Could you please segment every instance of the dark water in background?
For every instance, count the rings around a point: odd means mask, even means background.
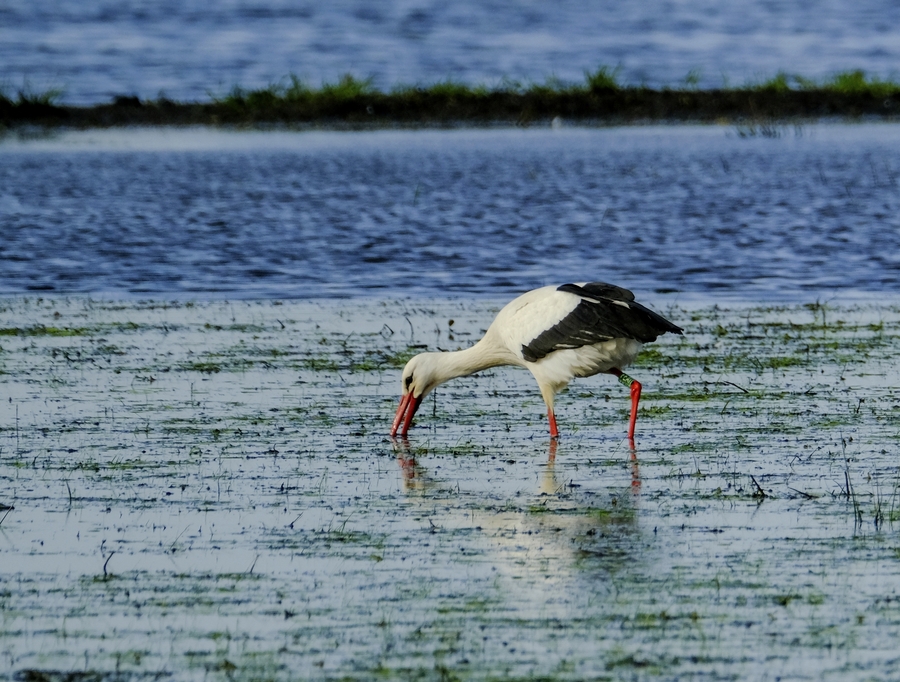
[[[232,133],[196,130],[71,133],[52,140],[0,144],[0,292],[85,292],[132,296],[295,297],[463,293],[499,296],[547,283],[603,278],[644,292],[674,290],[759,299],[809,299],[848,291],[896,293],[900,286],[900,127],[891,125],[837,126],[779,129],[779,139],[743,139],[728,127],[679,127],[570,130],[325,133]]]
[[[135,94],[144,98],[205,99],[208,92],[223,94],[233,86],[262,87],[294,73],[316,84],[350,72],[359,77],[373,77],[380,88],[450,79],[495,85],[502,77],[540,81],[552,76],[568,81],[582,81],[585,70],[620,65],[624,82],[675,86],[696,69],[701,86],[721,86],[726,78],[734,85],[771,77],[781,69],[816,79],[858,67],[885,78],[900,72],[900,4],[893,0],[808,0],[797,2],[750,0],[744,2],[652,0],[629,2],[559,0],[555,2],[524,1],[350,0],[154,0],[3,0],[0,4],[0,85],[13,90],[26,84],[37,90],[61,86],[69,103],[104,103],[117,94]]]

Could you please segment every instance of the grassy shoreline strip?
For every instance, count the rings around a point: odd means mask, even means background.
[[[13,96],[0,91],[0,128],[31,126],[86,128],[138,125],[311,125],[364,127],[510,124],[523,125],[555,119],[610,124],[644,121],[725,122],[757,122],[835,117],[893,119],[900,118],[900,83],[868,77],[863,71],[843,72],[821,83],[781,72],[768,81],[732,88],[698,90],[690,75],[681,87],[656,89],[618,83],[617,71],[604,67],[587,74],[584,83],[568,84],[558,81],[528,85],[507,81],[493,88],[445,82],[423,87],[403,86],[383,93],[370,82],[347,75],[335,83],[313,88],[292,75],[287,82],[249,91],[236,86],[229,94],[203,102],[177,102],[162,97],[154,101],[119,95],[111,103],[88,106],[72,106],[59,103],[60,91],[37,93],[22,91]]]

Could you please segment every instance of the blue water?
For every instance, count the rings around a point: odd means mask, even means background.
[[[68,103],[98,103],[120,94],[193,100],[227,92],[232,86],[261,87],[294,73],[314,84],[348,73],[372,78],[379,87],[454,79],[470,83],[497,84],[504,78],[541,82],[550,77],[581,82],[585,70],[620,65],[623,82],[676,86],[692,71],[702,87],[738,84],[773,76],[779,69],[818,79],[843,70],[860,68],[885,78],[900,72],[900,3],[888,0],[773,2],[766,0],[731,2],[657,0],[626,2],[560,0],[556,2],[462,0],[458,2],[337,0],[318,2],[299,0],[4,0],[0,5],[0,84],[10,91],[25,86],[38,90],[60,86]]]
[[[75,292],[121,296],[298,297],[389,295],[506,295],[546,283],[601,279],[642,291],[675,291],[757,299],[815,300],[850,292],[897,292],[900,286],[900,126],[881,124],[772,129],[776,137],[741,138],[738,128],[685,126],[601,129],[295,133],[236,133],[196,130],[70,132],[51,139],[0,143],[0,293]]]

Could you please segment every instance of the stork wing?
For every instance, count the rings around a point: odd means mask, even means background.
[[[561,285],[557,290],[572,293],[585,298],[617,300],[627,302],[634,301],[635,297],[631,291],[617,286],[602,282],[592,282],[580,285],[570,284]]]
[[[618,338],[634,339],[643,343],[652,342],[661,334],[667,332],[681,334],[683,330],[661,316],[634,301],[634,294],[626,289],[600,282],[594,282],[581,285],[564,284],[556,290],[575,295],[581,299],[572,311],[552,327],[544,331],[521,348],[525,360],[533,362],[557,350],[576,348]]]

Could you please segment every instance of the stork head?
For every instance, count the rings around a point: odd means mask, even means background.
[[[441,357],[447,354],[439,353],[422,353],[409,360],[403,371],[401,381],[401,400],[392,425],[391,432],[392,437],[398,433],[402,436],[406,436],[412,420],[424,397],[446,378],[441,370]]]

